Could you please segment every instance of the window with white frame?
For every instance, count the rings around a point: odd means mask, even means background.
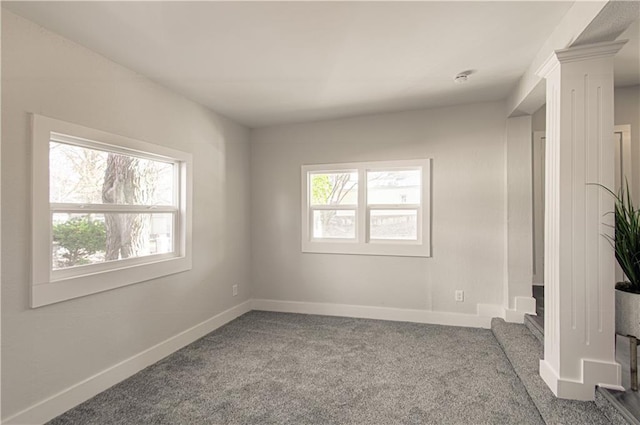
[[[379,255],[430,257],[430,159],[415,160],[385,161],[314,165],[302,165],[302,252]]]
[[[191,177],[191,155],[180,151],[33,114],[32,120],[33,166],[33,222],[32,307],[37,307],[191,269],[191,214],[190,207]]]

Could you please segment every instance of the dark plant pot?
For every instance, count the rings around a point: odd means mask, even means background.
[[[615,323],[616,333],[626,336],[631,335],[640,338],[640,294],[631,293],[616,289],[615,294]]]

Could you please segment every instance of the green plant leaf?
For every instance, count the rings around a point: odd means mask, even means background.
[[[605,235],[605,238],[612,244],[615,254],[615,258],[626,276],[630,282],[618,286],[619,288],[629,292],[640,293],[640,210],[634,205],[629,188],[628,181],[626,181],[617,194],[602,185],[597,185],[603,188],[613,196],[614,200],[614,236]]]

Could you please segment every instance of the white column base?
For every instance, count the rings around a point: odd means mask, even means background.
[[[583,380],[579,381],[560,378],[550,364],[544,360],[540,360],[540,375],[544,381],[558,398],[589,401],[594,400],[595,392],[595,387],[599,386],[615,390],[624,391],[624,387],[620,386],[621,378],[621,366],[617,363],[610,363],[581,359]]]

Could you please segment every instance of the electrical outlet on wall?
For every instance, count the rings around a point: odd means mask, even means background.
[[[464,302],[464,291],[462,290],[456,290],[455,293],[455,301],[458,302]]]
[[[238,286],[239,285],[235,284],[232,286],[232,290],[233,296],[237,296],[238,294]]]

